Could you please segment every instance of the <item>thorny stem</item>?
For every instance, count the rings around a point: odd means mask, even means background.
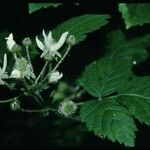
[[[33,68],[31,61],[31,60],[29,52],[29,46],[26,46],[26,52],[28,60],[29,66],[35,77],[36,78]]]
[[[48,64],[48,61],[46,61],[43,67],[43,68],[37,78],[35,82],[37,85],[38,80],[42,77]]]

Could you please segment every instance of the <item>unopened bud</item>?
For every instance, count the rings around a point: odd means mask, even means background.
[[[76,40],[74,36],[75,35],[70,35],[67,39],[67,41],[65,41],[69,44],[68,45],[72,46],[76,44]]]
[[[23,45],[26,46],[30,46],[32,43],[31,39],[28,37],[26,38],[24,38],[22,42]]]
[[[13,49],[8,50],[13,53],[17,53],[21,51],[21,49],[22,49],[20,45],[16,44],[11,48]]]
[[[14,100],[11,104],[10,102],[10,107],[12,111],[15,111],[20,109],[20,102],[18,100]]]
[[[21,72],[19,70],[15,69],[14,69],[11,74],[10,77],[15,78],[21,78]]]

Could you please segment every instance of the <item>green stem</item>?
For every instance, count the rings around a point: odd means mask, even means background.
[[[80,103],[76,103],[76,105],[83,105],[85,103],[83,102],[78,102]]]
[[[30,55],[29,52],[29,46],[26,46],[26,52],[29,65],[29,66],[35,77],[36,78],[33,68],[31,61]]]
[[[13,54],[15,61],[17,60],[17,55],[18,54],[14,53]]]
[[[9,88],[11,90],[13,90],[13,87],[7,83],[8,82],[3,81],[5,86]]]
[[[0,103],[8,103],[12,102],[16,99],[20,97],[21,96],[19,96],[6,100],[0,100]]]
[[[27,109],[21,108],[20,111],[30,113],[43,113],[51,111],[55,112],[56,110],[52,108],[48,107],[48,108],[36,110],[32,109]]]
[[[43,67],[43,68],[37,78],[35,82],[37,85],[38,80],[42,77],[48,64],[48,61],[46,61]]]
[[[52,73],[56,71],[56,70],[65,58],[69,52],[71,48],[71,46],[68,46],[68,47],[65,53],[61,59],[56,65],[52,71]]]

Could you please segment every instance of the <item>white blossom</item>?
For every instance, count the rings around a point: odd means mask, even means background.
[[[4,71],[6,71],[7,63],[7,56],[8,55],[4,54],[3,67],[1,68],[0,66],[0,85],[3,85],[4,83],[2,79],[4,79],[8,78],[8,76],[6,72]]]
[[[63,33],[57,43],[52,37],[52,32],[50,31],[47,36],[45,32],[44,29],[42,34],[44,38],[44,42],[41,42],[36,35],[36,40],[37,46],[44,52],[41,54],[41,58],[48,54],[48,52],[53,59],[55,56],[55,55],[59,57],[61,57],[61,55],[58,51],[63,45],[65,42],[67,38],[69,32],[65,32]]]
[[[11,73],[10,77],[15,78],[21,78],[21,72],[19,70],[15,69],[11,72]]]
[[[63,74],[58,71],[56,71],[52,73],[49,78],[49,83],[54,83],[61,79],[63,76]]]
[[[16,43],[13,38],[13,34],[11,34],[13,33],[9,34],[9,36],[4,39],[8,40],[6,41],[7,47],[9,51],[12,51],[13,47],[17,44]]]

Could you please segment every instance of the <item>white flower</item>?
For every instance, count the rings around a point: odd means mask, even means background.
[[[55,83],[56,82],[63,77],[63,74],[57,71],[53,72],[50,76],[49,81],[49,83]]]
[[[43,34],[42,34],[44,38],[44,42],[43,43],[39,40],[37,36],[36,35],[36,40],[37,46],[44,52],[41,54],[41,58],[48,54],[49,53],[52,58],[54,58],[56,54],[58,57],[61,57],[61,55],[58,51],[63,45],[65,42],[67,38],[69,32],[64,32],[61,36],[58,42],[57,42],[52,38],[52,34],[51,30],[48,34],[49,35],[46,35],[44,30],[43,29]]]
[[[4,79],[8,78],[8,76],[6,72],[5,72],[7,65],[7,55],[5,53],[4,56],[3,67],[1,68],[0,66],[0,85],[3,85],[4,83],[2,79]]]
[[[21,72],[19,70],[15,69],[11,72],[11,73],[10,77],[15,78],[21,78]]]
[[[4,39],[8,40],[6,41],[7,47],[9,51],[12,51],[13,47],[17,44],[16,43],[13,38],[13,34],[11,34],[13,33],[9,34],[9,36]]]

